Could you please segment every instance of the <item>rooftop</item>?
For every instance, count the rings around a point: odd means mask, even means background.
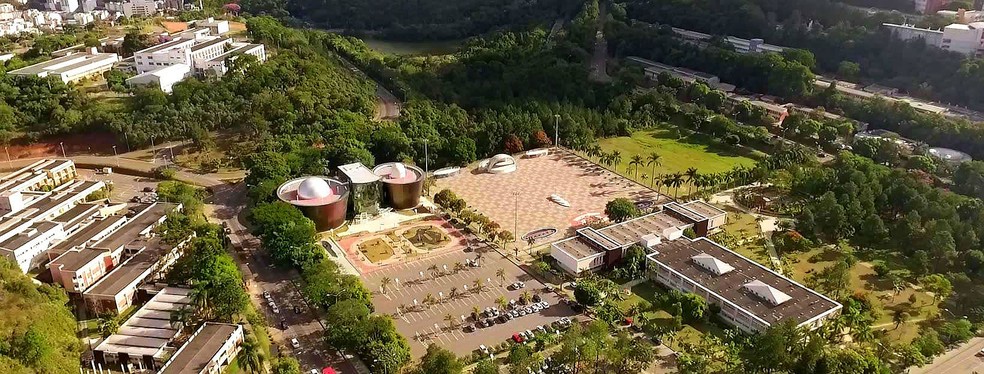
[[[357,184],[371,183],[379,180],[380,178],[364,165],[358,162],[339,166],[338,168],[352,183]]]
[[[707,219],[717,217],[726,214],[725,211],[701,200],[696,200],[680,205],[684,208],[693,211]]]
[[[196,332],[192,339],[183,346],[179,350],[163,368],[160,374],[195,374],[202,373],[214,357],[218,354],[220,349],[231,339],[241,327],[239,325],[207,322]]]
[[[145,208],[121,227],[121,228],[91,246],[95,248],[113,251],[137,239],[144,234],[155,224],[167,215],[167,214],[178,206],[176,204],[166,203],[157,203]]]
[[[213,46],[232,42],[232,39],[228,38],[218,37],[220,38],[215,38],[210,40],[195,44],[190,48],[191,52],[195,52],[203,49],[208,48]]]
[[[654,234],[664,237],[669,237],[669,231],[681,231],[692,224],[678,219],[662,212],[657,212],[630,220],[612,225],[599,229],[585,228],[578,230],[576,236],[554,243],[554,245],[576,258],[583,258],[602,253],[604,250],[624,247],[639,242],[643,236]]]
[[[755,315],[770,324],[789,319],[801,323],[841,306],[832,300],[726,248],[706,238],[691,240],[682,238],[677,240],[664,242],[655,248],[658,252],[650,254],[648,258],[669,267],[672,271],[692,280],[722,298]],[[735,269],[719,275],[709,270],[692,259],[698,256],[710,256]],[[759,283],[766,285],[770,288],[767,295]],[[758,294],[753,294],[747,284]],[[770,295],[775,296],[774,300],[770,299]],[[787,295],[788,299],[784,300],[783,295]]]
[[[371,171],[386,183],[397,184],[401,184],[412,183],[420,180],[423,176],[423,171],[418,167],[411,165],[407,165],[400,162],[391,162],[378,165]]]
[[[70,250],[81,246],[90,241],[93,237],[121,221],[128,219],[124,216],[110,216],[103,219],[96,220],[67,238],[51,248],[48,252],[59,253],[64,253]]]
[[[164,254],[173,248],[173,247],[162,242],[158,236],[147,240],[131,243],[138,247],[143,247],[138,252],[112,270],[85,292],[86,295],[115,296],[132,284],[141,280],[157,263]]]
[[[66,228],[73,226],[97,213],[103,205],[96,203],[83,203],[75,206],[64,213],[50,220],[56,222],[63,223]]]
[[[277,194],[280,199],[291,204],[299,206],[318,206],[330,204],[347,198],[348,188],[345,183],[331,178],[320,176],[313,177],[309,176],[292,179],[283,184],[277,189]],[[316,185],[310,182],[304,183],[312,178],[323,180],[327,184],[331,191],[327,194],[323,191],[317,191]],[[303,193],[299,194],[302,189],[302,185],[305,185]],[[308,197],[316,197],[321,196],[317,198],[305,198]]]
[[[48,72],[57,74],[70,71],[86,65],[105,62],[109,60],[117,61],[120,57],[114,53],[83,54],[79,53],[56,58],[43,62],[8,72],[8,74],[15,75],[36,75]]]
[[[209,60],[210,61],[223,61],[236,54],[243,53],[247,53],[253,49],[263,47],[263,44],[246,44],[244,45],[239,45]]]
[[[116,353],[126,353],[132,355],[140,355],[157,356],[178,332],[176,328],[170,322],[171,312],[186,308],[193,307],[190,289],[175,287],[166,287],[156,295],[120,326],[118,332],[108,337],[94,349],[98,351]]]
[[[47,222],[39,222],[32,225],[26,230],[11,237],[4,241],[0,242],[0,249],[4,250],[13,251],[19,249],[42,234],[61,227],[61,223]]]

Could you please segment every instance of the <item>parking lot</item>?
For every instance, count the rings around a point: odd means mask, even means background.
[[[461,249],[418,261],[390,266],[373,272],[365,278],[366,285],[374,294],[373,302],[378,312],[393,315],[398,329],[410,342],[414,357],[421,357],[430,343],[436,343],[460,355],[470,354],[482,345],[492,347],[510,339],[514,334],[528,330],[535,331],[540,324],[547,326],[564,317],[574,319],[577,314],[554,293],[543,290],[546,286],[494,251],[483,251],[480,260],[477,252]],[[518,305],[524,292],[537,296],[548,304],[548,308],[487,327],[478,327],[477,323],[486,319],[485,315],[477,321],[471,316],[475,307],[483,311],[489,307],[498,307],[497,299],[514,300]],[[518,281],[525,282],[525,287],[518,289],[509,286]],[[477,259],[479,266],[467,266],[468,261]],[[382,286],[384,278],[389,280],[384,292]],[[469,325],[476,328],[470,332],[465,327]],[[476,287],[480,284],[481,290],[476,293]],[[501,268],[502,277],[497,276]]]
[[[116,203],[128,202],[134,197],[144,197],[146,194],[142,191],[146,188],[156,189],[159,181],[151,178],[142,177],[117,173],[107,174],[98,173],[94,170],[88,169],[76,169],[80,180],[95,180],[113,182],[113,190],[111,194],[111,202]]]

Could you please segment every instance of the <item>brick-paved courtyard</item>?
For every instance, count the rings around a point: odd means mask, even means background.
[[[489,174],[476,171],[477,163],[463,169],[459,175],[436,180],[435,193],[447,187],[467,202],[468,206],[486,215],[506,230],[514,231],[514,217],[519,218],[515,235],[521,238],[525,233],[538,228],[556,228],[559,232],[545,240],[551,242],[572,235],[573,229],[579,226],[574,220],[586,214],[604,214],[606,203],[614,198],[625,197],[635,201],[656,201],[660,196],[654,191],[569,152],[561,151],[562,153],[533,158],[522,158],[516,155],[517,171],[506,174]],[[548,199],[551,194],[558,194],[572,205],[567,209]]]

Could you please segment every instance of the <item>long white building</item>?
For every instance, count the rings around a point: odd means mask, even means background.
[[[12,75],[45,77],[52,76],[57,77],[66,84],[73,83],[101,74],[111,69],[113,65],[120,61],[120,57],[114,53],[99,53],[93,48],[85,53],[78,53],[56,58],[30,66],[8,72],[7,74]]]

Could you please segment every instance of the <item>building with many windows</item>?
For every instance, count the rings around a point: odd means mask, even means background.
[[[78,82],[90,77],[97,76],[111,69],[115,63],[120,62],[120,57],[114,53],[99,53],[93,48],[85,53],[78,53],[56,58],[43,62],[8,72],[9,75],[22,76],[35,76],[43,78],[51,76],[56,77],[66,84]]]
[[[220,22],[206,22],[205,26],[197,27],[180,32],[175,39],[135,52],[133,65],[138,75],[130,78],[126,81],[130,86],[149,85],[158,87],[168,93],[174,84],[192,75],[221,77],[228,71],[233,61],[243,55],[250,55],[260,62],[266,61],[265,47],[261,44],[253,44],[237,42],[230,38],[212,34],[217,31],[228,30],[228,25]]]

